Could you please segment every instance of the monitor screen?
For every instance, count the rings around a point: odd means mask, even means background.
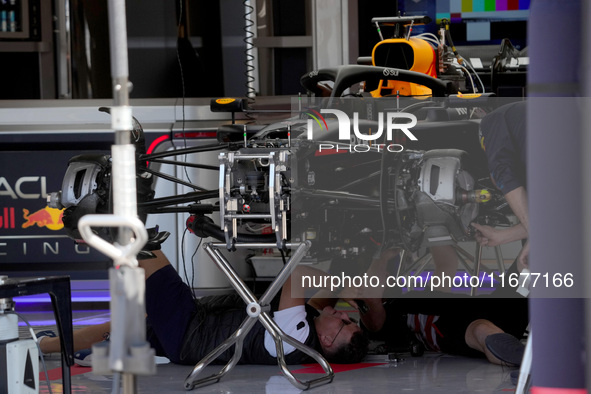
[[[517,49],[523,49],[527,44],[527,21],[529,14],[530,0],[399,0],[398,8],[402,15],[427,15],[435,21],[425,26],[417,26],[413,28],[413,34],[425,31],[436,33],[438,27],[443,19],[449,20],[452,38],[456,46],[489,45],[499,45],[502,39],[508,38]]]

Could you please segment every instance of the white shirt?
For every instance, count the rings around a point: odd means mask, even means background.
[[[310,332],[310,328],[306,319],[306,311],[304,305],[299,305],[279,311],[275,311],[273,318],[277,325],[282,329],[284,333],[292,337],[299,342],[304,343],[308,337]],[[277,355],[275,343],[270,333],[266,330],[264,340],[265,348],[271,356],[276,357]],[[295,350],[295,348],[286,342],[283,342],[284,353],[285,355],[289,354]]]

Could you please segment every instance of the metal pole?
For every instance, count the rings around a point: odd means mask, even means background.
[[[80,232],[87,243],[113,259],[115,267],[109,270],[111,299],[111,335],[108,347],[97,345],[93,346],[93,372],[98,373],[121,373],[121,382],[117,379],[113,380],[113,391],[117,392],[121,383],[125,394],[135,393],[137,389],[136,375],[147,375],[155,373],[155,354],[146,341],[145,312],[144,297],[145,292],[144,271],[138,267],[137,254],[148,239],[144,224],[138,219],[137,210],[135,148],[131,141],[131,132],[133,128],[132,110],[129,104],[129,92],[127,50],[125,0],[109,0],[109,25],[114,106],[111,110],[112,127],[115,132],[115,143],[112,147],[112,179],[113,215],[86,215],[78,223]],[[92,232],[92,227],[119,227],[117,243],[112,245]]]
[[[111,56],[111,67],[114,102],[115,106],[111,109],[112,121],[112,126],[115,131],[115,145],[112,149],[113,189],[113,214],[125,218],[137,218],[137,198],[135,183],[136,176],[135,163],[135,147],[131,143],[131,132],[133,128],[132,111],[129,105],[129,92],[131,88],[128,78],[128,57],[125,0],[109,0],[109,25]],[[126,357],[133,341],[137,340],[141,342],[145,341],[145,323],[143,316],[139,316],[141,321],[139,324],[128,324],[128,317],[145,310],[144,304],[134,305],[129,303],[129,298],[123,296],[124,300],[119,306],[112,302],[112,320],[120,319],[120,323],[114,322],[111,336],[113,345],[110,354],[109,365],[112,370],[122,372],[123,393],[135,393],[137,389],[136,377],[126,364]],[[137,277],[135,284],[143,290],[143,284],[137,282],[142,281],[144,276],[138,272],[136,256],[128,256],[115,264],[129,266],[131,271],[126,274]],[[119,244],[123,246],[130,244],[133,235],[130,229],[125,227],[119,227]],[[112,272],[111,279],[112,286],[118,286],[126,283],[126,279],[116,275],[123,275],[124,271]],[[141,291],[137,295],[138,299],[142,300],[145,292]],[[114,347],[120,345],[123,352],[114,351]],[[117,289],[110,289],[114,297]],[[129,289],[123,288],[124,293]]]

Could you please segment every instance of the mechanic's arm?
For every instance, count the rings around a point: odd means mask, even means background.
[[[528,206],[527,193],[525,187],[520,186],[505,194],[505,198],[510,206],[514,214],[516,215],[520,222],[525,228],[526,233],[530,232],[529,231],[529,223]]]
[[[526,189],[522,186],[521,186],[505,194],[505,198],[509,204],[514,213],[520,221],[524,228],[529,235],[529,224],[528,205],[528,201]],[[530,249],[528,240],[518,255],[518,266],[520,271],[529,266],[529,253]]]
[[[325,283],[330,286],[332,281],[327,280],[328,273],[307,265],[300,265],[293,271],[291,276],[283,287],[280,301],[279,310],[293,306],[305,303],[306,294],[306,290],[311,290],[304,287],[304,283],[310,280],[314,283]],[[340,288],[338,293],[328,288],[317,288],[318,291],[306,302],[317,310],[321,310],[328,306],[334,307],[339,299],[342,298],[355,308],[359,308],[353,300],[360,297],[359,295],[363,289],[357,288]]]
[[[312,289],[304,287],[304,283],[324,283],[328,286],[332,285],[329,274],[323,271],[308,265],[299,265],[294,270],[290,278],[283,286],[279,306],[279,310],[306,303],[305,302],[306,292]],[[355,308],[359,308],[353,300],[361,297],[365,289],[356,287],[354,288],[338,288],[338,292],[326,287],[327,288],[315,288],[311,290],[317,290],[315,294],[309,299],[307,303],[316,309],[321,311],[325,306],[330,306],[334,307],[338,300],[342,299],[346,301]]]
[[[492,247],[528,238],[527,231],[522,223],[519,223],[514,226],[509,227],[505,229],[499,229],[486,225],[481,225],[477,223],[473,223],[470,225],[477,230],[476,236],[475,236],[478,243],[483,246],[488,246]]]
[[[278,326],[285,334],[302,343],[305,343],[310,333],[310,329],[306,319],[305,300],[305,290],[301,285],[301,280],[302,270],[298,266],[284,284],[282,288],[278,310],[273,313],[273,319]],[[265,348],[272,357],[277,357],[277,346],[269,331],[265,331],[264,339]],[[295,347],[287,343],[283,343],[283,350],[285,355],[289,354],[295,350]]]
[[[294,306],[301,305],[305,305],[305,296],[302,288],[301,291],[301,295],[299,291],[295,294],[293,294],[292,289],[293,288],[299,289],[300,286],[291,286],[294,279],[294,274],[296,273],[298,266],[294,271],[286,281],[282,288],[278,310],[283,310]]]
[[[386,287],[378,286],[380,287],[365,289],[364,293],[361,298],[365,303],[368,308],[366,312],[360,315],[362,321],[365,327],[370,331],[375,332],[380,330],[383,326],[386,320],[386,312],[383,305],[383,293]],[[368,270],[367,274],[369,277],[374,276],[381,278],[382,283],[388,275],[387,266],[388,261],[400,253],[399,249],[387,249],[378,257],[373,260]]]
[[[319,278],[316,281],[312,280],[313,283],[321,283],[320,278],[324,278],[329,274],[325,272],[307,265],[298,265],[294,270],[291,275],[285,283],[282,288],[279,306],[279,310],[287,309],[293,306],[305,304],[306,293],[306,289],[303,285],[304,283],[303,278]],[[322,309],[325,305],[321,305],[329,300],[332,300],[333,306],[338,298],[338,296],[331,297],[330,291],[322,289],[321,291],[323,295],[319,300],[316,300],[316,296],[308,301],[309,304],[317,309]]]
[[[381,286],[373,287],[367,287],[345,288],[341,290],[338,297],[342,299],[360,311],[360,317],[366,328],[370,331],[379,331],[384,325],[386,318],[386,312],[383,305],[383,293],[386,288]],[[378,257],[373,259],[371,264],[365,274],[369,277],[379,277],[381,283],[384,283],[388,275],[387,268],[387,263],[399,253],[399,249],[387,249]],[[367,307],[367,311],[363,312],[360,309],[357,301],[364,301],[365,306]],[[322,299],[319,301],[329,301],[336,302],[337,298],[330,299]]]
[[[306,296],[305,292],[311,290],[304,287],[304,283],[309,283],[310,279],[313,283],[324,283],[328,286],[332,285],[329,275],[325,272],[307,265],[299,265],[293,272],[290,278],[284,285],[282,290],[279,308],[280,310],[304,303]],[[358,310],[359,309],[355,299],[362,299],[367,303],[371,304],[377,301],[381,304],[381,298],[383,294],[383,288],[373,289],[368,289],[356,287],[350,288],[337,288],[339,289],[321,288],[315,288],[316,292],[306,303],[318,310],[321,310],[327,306],[334,307],[339,299],[342,299]],[[367,275],[385,276],[385,263],[389,258],[384,256],[385,260],[381,269],[376,268],[381,265],[374,262],[367,271]]]

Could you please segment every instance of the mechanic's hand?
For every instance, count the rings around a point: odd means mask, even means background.
[[[477,230],[475,237],[478,243],[483,246],[489,246],[493,247],[504,243],[503,230],[498,230],[490,226],[485,225],[481,225],[474,222],[470,225]]]

